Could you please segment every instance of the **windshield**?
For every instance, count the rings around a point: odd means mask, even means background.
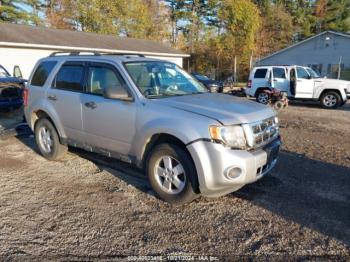
[[[192,75],[197,79],[203,81],[210,80],[207,76],[196,74]]]
[[[182,69],[174,64],[166,62],[151,61],[141,62],[129,62],[125,63],[125,66],[135,84],[146,98],[157,98],[203,93],[208,92],[207,89],[195,80],[186,72]]]
[[[310,68],[305,68],[307,71],[312,77],[313,78],[320,78],[320,76],[317,72]]]
[[[0,77],[4,77],[2,78],[6,77],[9,77],[10,76],[6,70],[1,66],[0,67]]]

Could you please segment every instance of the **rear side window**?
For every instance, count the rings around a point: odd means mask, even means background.
[[[267,71],[267,69],[257,69],[254,75],[254,78],[262,79],[266,77]]]
[[[53,87],[57,89],[72,91],[79,92],[83,92],[83,86],[84,66],[82,65],[63,65],[60,69],[56,76]]]
[[[44,61],[46,62],[42,62],[37,68],[33,76],[31,81],[31,85],[36,86],[43,86],[52,70],[55,66],[58,63],[55,61]]]
[[[283,68],[279,68],[275,67],[274,69],[273,67],[273,74],[274,78],[281,78],[285,79],[286,77],[285,69]]]

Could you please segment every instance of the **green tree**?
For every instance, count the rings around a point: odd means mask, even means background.
[[[231,69],[233,67],[235,56],[239,56],[240,64],[247,67],[248,65],[249,58],[256,49],[256,36],[261,24],[260,12],[255,4],[248,0],[224,0],[219,11],[219,17],[224,27],[224,31],[222,41],[225,46],[225,52]]]
[[[272,4],[267,1],[264,1],[263,6],[264,7],[261,12],[262,18],[262,24],[261,28],[258,32],[257,37],[257,56],[259,57],[264,56],[271,53],[290,45],[293,39],[294,29],[292,16],[286,11],[284,6],[280,4]]]
[[[326,30],[333,30],[343,32],[348,32],[350,29],[349,19],[350,17],[350,0],[318,0],[315,5],[314,12],[316,19],[315,23],[314,32],[317,33]]]
[[[176,45],[178,39],[179,29],[179,21],[184,18],[184,13],[185,1],[183,0],[164,0],[165,3],[168,7],[170,15],[169,14],[170,19],[171,29],[171,42],[173,46],[177,46]]]
[[[38,14],[38,9],[40,5],[39,0],[29,0],[25,1],[13,0],[0,0],[0,22],[9,22],[27,24],[39,24],[40,20]]]

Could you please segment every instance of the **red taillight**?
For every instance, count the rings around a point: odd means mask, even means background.
[[[252,84],[252,80],[249,80],[247,86],[249,88],[251,88]]]
[[[29,105],[28,104],[29,90],[26,88],[24,88],[22,96],[23,96],[23,105],[25,106]]]

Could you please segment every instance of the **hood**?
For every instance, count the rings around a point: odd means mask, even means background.
[[[323,78],[314,78],[315,82],[321,82],[325,84],[331,84],[346,85],[350,85],[350,81],[342,80],[335,79]]]
[[[207,80],[197,80],[199,81],[206,85],[215,85],[220,86],[221,84],[221,82],[215,80],[209,79]]]
[[[202,115],[215,120],[225,125],[249,123],[261,120],[274,116],[275,112],[268,106],[256,102],[250,101],[245,98],[240,98],[225,94],[209,93],[181,96],[158,99],[157,102],[165,106],[170,107],[200,115]]]
[[[27,81],[24,79],[22,79],[14,77],[0,77],[0,83],[23,83]]]

